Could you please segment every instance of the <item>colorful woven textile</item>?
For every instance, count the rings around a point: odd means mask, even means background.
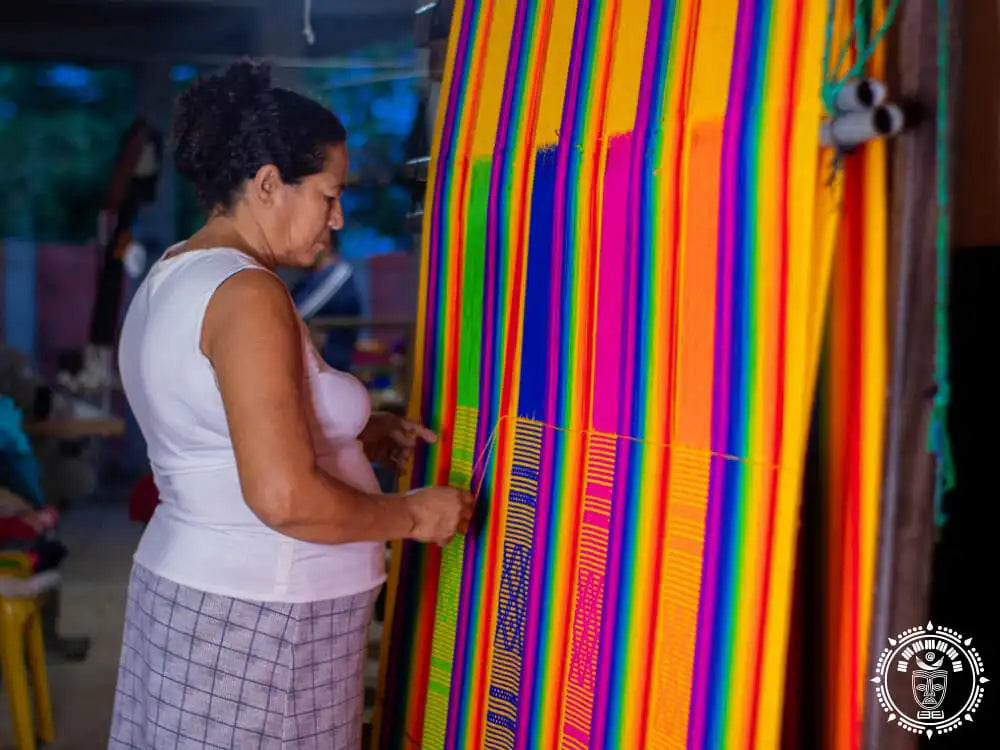
[[[444,483],[473,488],[481,501],[475,528],[441,552],[406,544],[394,549],[376,729],[380,748],[773,748],[778,746],[802,475],[843,185],[818,145],[826,0],[510,0],[457,0],[429,180],[414,413],[443,438],[416,462],[412,484]]]

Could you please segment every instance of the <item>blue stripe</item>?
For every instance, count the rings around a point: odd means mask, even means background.
[[[550,289],[552,270],[552,219],[556,177],[556,152],[552,150],[540,150],[536,156],[533,188],[524,302],[524,317],[518,412],[520,416],[542,420],[544,413],[546,390],[545,376],[550,351],[547,322],[549,317]]]

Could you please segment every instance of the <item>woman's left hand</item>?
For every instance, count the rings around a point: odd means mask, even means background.
[[[411,456],[419,438],[428,443],[434,443],[438,440],[436,434],[424,426],[388,412],[374,412],[359,438],[370,461],[400,471],[404,469]]]

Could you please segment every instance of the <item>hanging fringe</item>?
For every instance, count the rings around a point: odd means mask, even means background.
[[[936,170],[937,218],[936,246],[937,256],[937,280],[935,310],[935,393],[927,448],[935,454],[934,512],[936,525],[940,527],[948,520],[943,508],[944,496],[955,486],[955,473],[947,422],[947,414],[950,401],[950,385],[949,372],[950,342],[948,325],[950,262],[949,121],[950,85],[949,61],[950,45],[949,0],[938,0],[938,45],[937,54],[938,76],[936,136]]]

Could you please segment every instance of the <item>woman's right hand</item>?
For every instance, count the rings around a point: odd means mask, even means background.
[[[445,546],[456,533],[465,533],[472,518],[474,507],[474,497],[467,491],[449,487],[434,486],[416,490],[406,495],[406,499],[414,524],[410,537],[421,542],[427,542]]]

